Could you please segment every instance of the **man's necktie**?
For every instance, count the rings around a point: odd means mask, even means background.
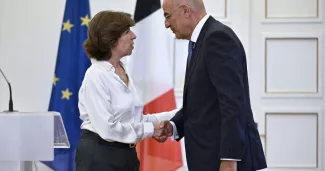
[[[189,41],[188,50],[188,54],[187,67],[189,66],[192,55],[192,52],[194,48],[195,42],[191,41]]]

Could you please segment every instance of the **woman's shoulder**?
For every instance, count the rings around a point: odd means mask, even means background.
[[[94,65],[92,65],[86,70],[85,77],[97,77],[101,75],[102,73],[103,75],[103,71],[100,71],[102,70]]]
[[[98,81],[103,80],[109,76],[108,72],[105,72],[105,70],[97,66],[93,65],[91,65],[87,70],[84,77],[84,80],[91,81]]]

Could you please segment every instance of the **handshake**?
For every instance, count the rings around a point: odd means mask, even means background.
[[[169,121],[165,120],[166,121],[163,121],[159,123],[160,122],[155,122],[153,123],[154,127],[154,132],[152,136],[156,141],[160,142],[164,142],[166,141],[168,137],[172,136],[173,132],[173,127],[171,123]]]

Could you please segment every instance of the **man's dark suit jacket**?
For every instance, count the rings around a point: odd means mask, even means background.
[[[194,48],[189,66],[186,72],[183,99],[183,108],[170,120],[175,123],[179,137],[177,141],[185,136],[185,145],[187,161],[189,171],[218,171],[221,158],[236,159],[242,160],[237,163],[238,167],[238,171],[251,171],[266,168],[266,163],[259,134],[254,121],[250,103],[250,98],[247,71],[246,57],[243,46],[233,31],[228,27],[219,22],[210,16],[202,28]]]

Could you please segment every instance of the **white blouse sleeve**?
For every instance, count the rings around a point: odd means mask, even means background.
[[[165,112],[149,114],[144,115],[143,113],[142,116],[142,120],[140,121],[145,122],[160,122],[165,120],[169,120],[181,109],[173,109],[175,110]]]
[[[132,123],[126,124],[115,121],[114,115],[108,111],[113,111],[110,103],[111,99],[110,94],[108,88],[104,86],[103,82],[101,82],[100,78],[96,76],[92,76],[87,78],[89,79],[84,83],[83,92],[84,96],[83,97],[84,105],[86,109],[89,116],[91,122],[97,133],[104,139],[125,143],[136,143],[148,137],[152,136],[154,132],[154,128],[152,122],[146,122]]]

